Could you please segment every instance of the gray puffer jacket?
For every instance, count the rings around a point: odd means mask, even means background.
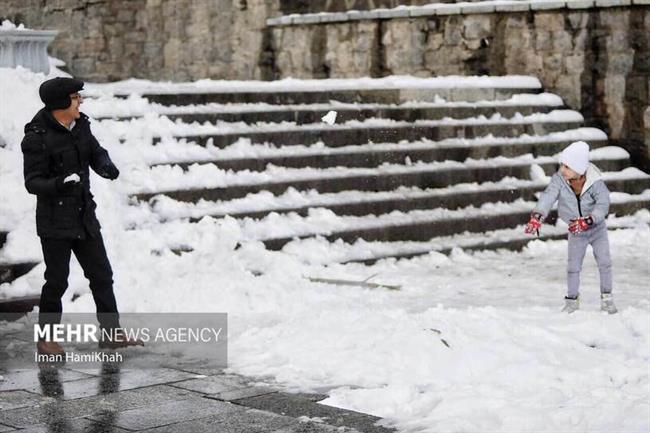
[[[609,191],[598,168],[590,163],[586,173],[586,181],[579,198],[569,184],[562,176],[558,170],[552,177],[550,183],[540,196],[534,212],[538,212],[546,218],[554,203],[558,200],[558,216],[567,223],[574,219],[591,215],[595,224],[603,222],[607,217],[609,210]]]

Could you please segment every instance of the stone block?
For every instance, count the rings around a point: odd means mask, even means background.
[[[460,23],[449,20],[445,23],[444,30],[444,44],[451,46],[457,46],[462,42],[463,38],[463,26],[461,21]]]
[[[378,10],[371,10],[369,11],[357,11],[355,12],[359,12],[355,14],[356,19],[361,20],[372,20],[379,19],[379,15],[380,15]],[[348,14],[350,17],[352,16],[349,12]]]
[[[565,59],[565,66],[568,73],[573,74],[579,74],[583,72],[584,68],[584,61],[585,59],[583,54],[578,54],[574,55],[568,56]]]
[[[344,22],[349,21],[350,17],[347,13],[339,12],[340,13],[335,13],[321,14],[320,17],[319,22],[323,23]]]
[[[481,15],[474,15],[468,16],[463,20],[463,34],[466,39],[479,39],[487,37],[491,34],[492,27],[491,20],[491,16]]]
[[[0,411],[0,423],[19,428],[23,428],[34,425],[45,424],[50,419],[50,415],[54,409],[58,416],[65,419],[69,419],[97,414],[109,414],[134,408],[150,405],[159,405],[164,402],[181,400],[188,397],[186,391],[164,386],[155,386],[116,393],[104,394],[93,397],[63,401],[54,400],[46,405],[4,411]]]
[[[385,19],[404,18],[409,17],[411,11],[407,8],[397,8],[391,9],[386,10],[382,9],[379,10],[379,19]]]
[[[496,5],[496,12],[524,12],[530,10],[530,3],[526,1],[512,1],[510,2],[503,2]]]
[[[563,14],[553,13],[547,13],[541,12],[534,15],[534,24],[538,31],[540,30],[551,31],[561,31],[565,29],[565,22]]]
[[[602,8],[613,7],[620,7],[627,6],[631,5],[631,0],[596,0],[596,7]]]
[[[25,407],[38,406],[46,402],[46,398],[42,396],[22,390],[16,390],[14,391],[10,391],[0,392],[0,411],[16,409]]]
[[[570,52],[573,48],[573,44],[571,35],[565,31],[555,31],[551,33],[552,39],[553,50],[556,52],[564,52],[562,53]]]
[[[573,13],[569,13],[568,16],[569,23],[572,29],[586,29],[589,21],[589,13],[585,12],[575,12]]]
[[[185,421],[198,419],[219,414],[223,415],[234,414],[242,411],[242,409],[234,405],[204,398],[194,398],[174,401],[169,401],[147,406],[121,411],[118,417],[113,421],[113,425],[130,430],[143,430]],[[101,415],[93,415],[88,418],[101,422]]]
[[[39,386],[44,377],[41,374],[39,378],[39,370],[23,370],[11,371],[3,373],[4,380],[0,382],[0,391],[23,390],[31,389]],[[90,377],[91,376],[82,372],[67,370],[69,369],[60,369],[56,379],[59,383],[64,383]]]
[[[205,394],[217,394],[222,392],[245,388],[249,387],[248,383],[241,376],[221,375],[198,378],[174,383],[172,386],[188,390]]]
[[[213,415],[208,417],[155,428],[147,431],[147,433],[176,433],[180,432],[203,433],[247,433],[260,432],[291,433],[299,431],[291,428],[297,421],[292,418],[264,411],[253,409],[244,409],[240,412],[224,415]],[[303,430],[304,433],[320,433],[323,431],[317,427]]]
[[[209,395],[207,398],[213,398],[219,400],[231,402],[233,401],[265,395],[275,393],[278,391],[269,387],[249,387],[247,388],[243,388],[228,390]]]
[[[566,4],[568,9],[586,9],[593,8],[595,5],[595,0],[567,0]]]
[[[629,74],[633,67],[634,61],[634,50],[625,50],[629,53],[625,54],[621,54],[610,56],[608,60],[608,72],[615,74],[625,75]]]
[[[566,7],[566,1],[534,1],[531,2],[531,10],[535,11],[538,10],[547,10],[562,9]]]
[[[437,8],[436,9],[436,15],[457,15],[461,14],[461,6],[459,6],[455,4],[439,4]]]
[[[305,25],[318,23],[328,16],[324,14],[323,15],[317,14],[306,14],[297,17],[293,19],[293,25]]]
[[[562,54],[551,54],[553,55],[546,56],[544,59],[544,67],[550,71],[558,71],[561,69],[562,65],[562,61],[563,57]]]
[[[376,433],[388,433],[393,430],[376,425],[379,418],[374,416],[315,403],[311,401],[292,394],[282,393],[277,393],[243,400],[237,403],[256,409],[272,412],[297,418],[301,416],[318,417],[325,419],[328,424],[339,427],[346,427],[355,429],[361,432]]]
[[[428,5],[420,7],[415,7],[410,10],[410,17],[414,17],[433,16],[437,14],[437,5],[435,4],[433,5]]]
[[[485,4],[481,2],[461,6],[461,13],[469,15],[470,14],[480,14],[491,13],[495,12],[496,8],[494,4]]]
[[[637,5],[650,5],[650,0],[632,0],[632,4]]]
[[[543,30],[538,30],[535,35],[535,49],[538,51],[546,51],[551,49],[552,45],[551,32]]]

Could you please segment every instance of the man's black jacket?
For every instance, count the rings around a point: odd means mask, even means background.
[[[89,235],[93,237],[99,235],[100,226],[95,214],[96,205],[90,192],[89,167],[100,173],[111,161],[107,152],[98,142],[91,132],[88,118],[83,112],[71,131],[64,127],[45,109],[41,109],[25,127],[25,135],[21,145],[24,159],[24,170],[25,186],[29,193],[37,195],[36,223],[38,236],[43,237],[66,239],[82,239]],[[69,188],[62,187],[62,179],[75,172],[81,177],[81,182]]]

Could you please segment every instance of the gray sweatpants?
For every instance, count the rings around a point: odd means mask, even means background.
[[[577,234],[569,234],[568,241],[567,296],[573,298],[577,297],[579,293],[580,277],[580,273],[588,244],[592,246],[594,256],[598,267],[600,278],[600,289],[601,293],[612,293],[612,276],[610,252],[606,222],[601,222],[590,229],[584,232]]]

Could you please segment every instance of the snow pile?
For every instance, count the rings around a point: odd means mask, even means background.
[[[9,20],[3,20],[0,25],[0,31],[19,31],[30,30],[25,27],[22,23],[18,25],[15,24]]]

